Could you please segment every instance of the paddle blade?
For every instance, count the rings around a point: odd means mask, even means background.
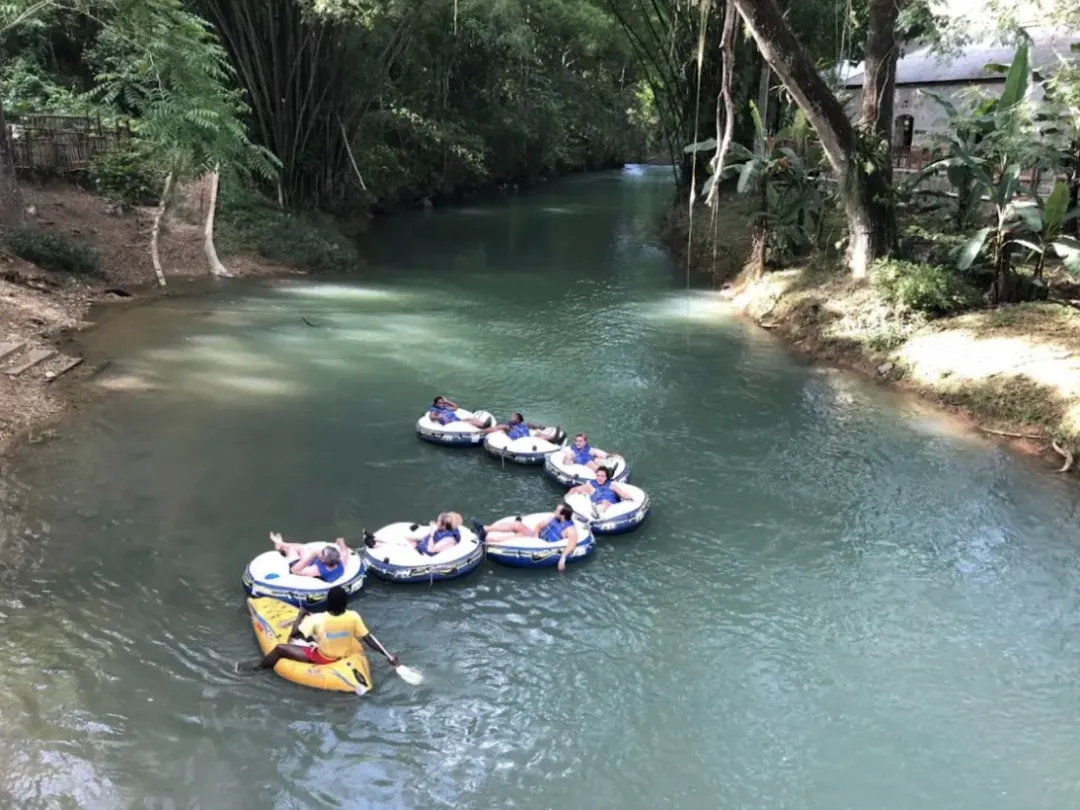
[[[423,676],[419,671],[404,665],[398,665],[395,669],[396,673],[401,679],[412,685],[419,685],[423,680]]]

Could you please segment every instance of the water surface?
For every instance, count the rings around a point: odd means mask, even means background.
[[[1074,487],[952,427],[915,404],[849,377],[799,364],[768,336],[725,314],[709,291],[685,291],[685,275],[652,239],[656,216],[670,200],[669,174],[654,170],[581,176],[517,198],[382,221],[364,248],[368,265],[351,278],[236,283],[103,317],[88,349],[114,359],[106,380],[120,388],[67,419],[59,439],[27,450],[7,466],[0,496],[0,759],[0,807],[296,807],[1062,808],[1080,804],[1080,735],[1076,734],[1080,563]],[[412,421],[435,392],[475,406],[588,431],[596,445],[624,451],[656,509],[638,533],[605,541],[594,559],[561,575],[486,566],[467,579],[426,588],[369,583],[356,605],[380,638],[428,676],[419,689],[400,682],[376,661],[377,691],[365,700],[304,689],[274,677],[239,679],[231,664],[256,652],[238,578],[273,528],[302,539],[327,538],[451,508],[489,518],[554,505],[560,489],[535,471],[503,467],[482,453],[434,447],[416,441]]]

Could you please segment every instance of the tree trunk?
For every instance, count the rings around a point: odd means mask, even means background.
[[[995,236],[995,256],[994,277],[990,293],[990,304],[1009,303],[1016,299],[1011,268],[1011,260],[1012,246],[1007,239],[1007,234],[1000,229]]]
[[[14,164],[14,155],[5,120],[1,94],[0,96],[0,230],[4,230],[21,227],[23,223],[23,206]]]
[[[863,83],[858,127],[863,136],[863,143],[873,159],[858,161],[858,170],[867,175],[864,191],[867,195],[866,204],[873,226],[869,232],[860,238],[866,241],[874,257],[887,255],[894,249],[896,238],[895,208],[889,194],[892,183],[892,147],[896,69],[900,44],[897,39],[897,24],[902,0],[870,0]]]
[[[759,280],[764,274],[767,257],[768,225],[769,221],[765,213],[768,207],[768,180],[766,176],[762,175],[759,188],[759,211],[752,224],[749,263],[751,267],[751,280]]]
[[[766,137],[769,131],[769,94],[772,72],[767,62],[763,61],[760,68],[757,98],[757,106]],[[754,145],[754,154],[758,156],[765,156],[766,144],[764,138],[756,138]]]
[[[1071,165],[1067,175],[1067,180],[1069,191],[1069,201],[1068,210],[1074,210],[1080,202],[1080,142],[1074,140],[1070,145],[1070,161]],[[1073,220],[1070,226],[1073,235],[1080,236],[1080,217]]]
[[[211,273],[217,277],[231,277],[230,273],[219,260],[214,242],[214,225],[219,182],[219,173],[217,165],[209,174],[209,199],[204,226],[204,253]]]
[[[153,266],[159,285],[163,287],[167,285],[161,264],[159,252],[159,239],[161,222],[167,210],[171,195],[173,180],[173,175],[171,171],[167,176],[158,209],[154,217],[151,234],[150,252]]]
[[[865,276],[871,262],[886,251],[890,240],[891,217],[882,218],[883,211],[890,208],[888,174],[877,171],[867,174],[862,167],[870,155],[860,155],[860,135],[848,119],[844,108],[832,92],[807,52],[789,27],[775,0],[733,0],[765,60],[806,115],[817,134],[827,158],[835,173],[843,199],[849,233],[848,266],[856,277]],[[879,48],[891,41],[894,46],[889,54],[867,54],[867,62],[891,62],[893,79],[895,75],[896,47],[894,33],[891,39],[881,36],[868,36],[867,47]],[[885,24],[884,0],[873,0],[871,32],[878,35]],[[891,110],[891,94],[888,105]]]

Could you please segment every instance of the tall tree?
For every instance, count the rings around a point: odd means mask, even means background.
[[[806,115],[818,135],[827,158],[837,177],[848,227],[847,263],[855,277],[866,276],[870,263],[889,252],[894,234],[894,220],[890,198],[891,128],[892,93],[898,56],[896,26],[900,0],[871,0],[865,56],[868,71],[858,126],[851,124],[844,109],[784,17],[775,0],[731,0],[743,18],[762,55]]]
[[[160,283],[165,284],[155,243],[175,179],[225,167],[242,172],[272,176],[276,164],[271,154],[250,144],[241,116],[244,110],[239,91],[230,88],[231,74],[225,54],[208,24],[188,9],[183,0],[18,0],[0,4],[0,33],[39,24],[52,12],[61,17],[79,16],[92,22],[97,36],[84,55],[96,66],[96,94],[106,103],[120,105],[137,116],[138,133],[168,175],[151,242],[151,258]],[[6,128],[0,128],[0,221],[17,223],[21,214]],[[211,269],[219,273],[221,266],[211,249],[206,250]]]
[[[16,228],[21,227],[23,220],[22,199],[16,175],[12,146],[8,131],[3,108],[2,94],[0,94],[0,230]]]

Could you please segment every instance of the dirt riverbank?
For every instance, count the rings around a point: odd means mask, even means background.
[[[1019,452],[1042,455],[1053,468],[1072,467],[1071,458],[1080,451],[1080,311],[1062,295],[1047,301],[980,309],[949,317],[932,318],[885,303],[870,282],[854,280],[836,261],[819,260],[752,278],[740,267],[749,247],[744,203],[737,199],[733,207],[712,224],[708,212],[695,216],[693,240],[688,240],[686,211],[672,213],[665,225],[665,240],[685,262],[689,245],[691,267],[712,277],[737,310],[811,358],[858,372],[891,387],[917,394],[967,419],[973,428],[1006,441]],[[721,235],[718,252],[706,234],[712,229]]]
[[[33,442],[49,434],[49,426],[79,400],[84,381],[102,369],[100,364],[82,362],[65,371],[65,367],[81,357],[77,334],[93,325],[86,317],[95,304],[121,306],[183,291],[181,282],[207,276],[200,227],[185,220],[183,206],[163,224],[160,251],[166,279],[174,283],[162,289],[156,282],[148,253],[153,208],[120,208],[78,187],[62,184],[37,187],[27,184],[22,188],[28,228],[58,234],[88,245],[100,255],[100,272],[91,276],[46,271],[0,248],[0,353],[11,352],[0,359],[0,457],[25,441]],[[230,272],[237,276],[272,275],[301,272],[246,255],[222,257]],[[54,353],[15,376],[7,373],[48,352]]]

